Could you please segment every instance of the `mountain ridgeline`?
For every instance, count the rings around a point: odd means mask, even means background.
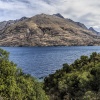
[[[64,18],[63,16],[59,14],[49,15],[43,14],[39,14],[41,15],[37,15],[30,18],[22,17],[21,19],[17,20],[12,20],[8,21],[0,22],[0,46],[79,46],[96,45],[100,45],[100,36],[99,36],[94,32],[88,29],[87,28],[85,25],[79,22],[74,22],[73,20]]]
[[[89,30],[97,34],[98,35],[100,35],[100,32],[97,32],[96,29],[95,31],[93,27],[90,27]]]

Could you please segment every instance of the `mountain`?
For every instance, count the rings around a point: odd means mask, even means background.
[[[65,18],[59,13],[55,14],[52,15],[54,15],[61,18]]]
[[[66,19],[75,24],[76,24],[81,27],[85,29],[87,29],[87,27],[82,23],[78,22],[74,22],[74,21],[70,19]]]
[[[98,35],[100,34],[100,32],[98,32],[92,27],[90,27],[89,30]]]
[[[21,19],[13,20],[6,21],[0,22],[0,30],[6,29],[4,28],[7,27],[16,23],[17,22],[22,21],[27,19],[27,17],[22,17]]]
[[[93,32],[89,30],[81,25],[76,23],[77,22],[71,21],[68,19],[62,18],[58,16],[52,15],[41,14],[28,18],[25,17],[18,20],[12,21],[1,22],[0,25],[0,46],[69,46],[92,45],[100,45],[100,37],[98,36]]]
[[[75,22],[76,24],[85,29],[87,29],[87,28],[84,24],[79,22]]]
[[[6,21],[0,22],[0,30],[2,30],[6,27],[11,25],[12,24],[16,23],[16,21],[12,20],[8,20],[10,21]]]

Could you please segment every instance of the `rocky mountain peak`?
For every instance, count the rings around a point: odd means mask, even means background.
[[[18,21],[22,21],[28,19],[28,18],[24,16],[24,18],[23,16],[20,20],[19,18]]]
[[[54,15],[61,18],[65,18],[59,13],[55,14],[52,15]]]
[[[90,27],[89,30],[94,31],[95,31],[93,27]]]
[[[98,32],[92,27],[90,27],[89,30],[97,34],[99,34],[100,32]]]

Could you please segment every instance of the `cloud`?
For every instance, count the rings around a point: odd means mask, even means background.
[[[35,15],[37,14],[44,13],[48,14],[61,13],[65,18],[69,18],[75,21],[78,21],[83,23],[88,27],[92,26],[93,27],[96,29],[98,28],[99,30],[100,26],[100,16],[99,18],[100,14],[100,1],[98,0],[0,0],[0,21],[12,19],[17,19],[24,16],[30,17]]]
[[[47,13],[48,15],[48,11],[51,15],[54,11],[54,14],[56,12],[52,6],[41,0],[0,0],[0,15],[2,15],[0,18],[0,22],[2,20],[6,20],[19,18],[24,16],[28,16],[28,17],[38,14],[43,13]]]

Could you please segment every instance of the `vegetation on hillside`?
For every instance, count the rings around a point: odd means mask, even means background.
[[[0,100],[48,100],[48,98],[45,93],[43,89],[42,90],[43,86],[41,83],[40,83],[36,81],[36,79],[29,75],[25,74],[20,70],[22,69],[18,69],[14,63],[9,61],[9,53],[1,49],[0,50]]]
[[[50,75],[44,79],[44,88],[46,92],[50,97],[50,100],[100,100],[100,54],[99,54],[95,52],[91,54],[90,57],[86,56],[81,56],[80,59],[75,60],[75,62],[70,65],[66,64],[63,64],[63,68],[59,70],[58,70],[53,74]]]
[[[44,79],[44,86],[43,83],[37,82],[35,78],[27,74],[23,73],[21,69],[17,68],[15,64],[13,62],[9,61],[9,53],[2,49],[0,49],[0,100],[49,100],[50,97],[50,100],[100,100],[100,54],[95,52],[90,55],[90,57],[86,56],[81,56],[80,59],[75,60],[71,65],[65,64],[63,64],[63,68],[59,70],[58,70],[53,74],[50,75]],[[45,93],[46,91],[47,95]],[[44,91],[43,89],[44,87]]]

